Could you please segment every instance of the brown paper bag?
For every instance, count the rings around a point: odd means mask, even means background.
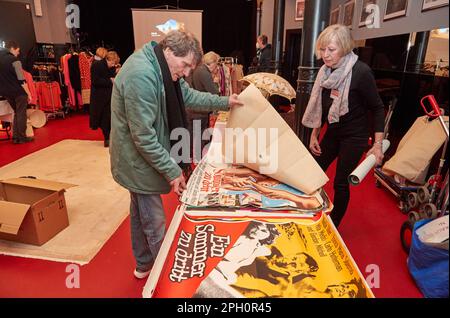
[[[423,116],[418,118],[399,143],[396,153],[383,167],[383,171],[388,174],[397,174],[414,183],[421,184],[425,183],[429,165],[433,157],[446,140],[446,136],[442,127],[438,119],[428,121],[429,116]],[[448,116],[443,119],[448,124]]]

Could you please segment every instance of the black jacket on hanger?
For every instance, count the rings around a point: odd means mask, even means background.
[[[79,65],[79,58],[78,54],[72,54],[72,55],[68,61],[69,73],[70,81],[72,86],[75,91],[80,92],[81,92],[81,75]]]

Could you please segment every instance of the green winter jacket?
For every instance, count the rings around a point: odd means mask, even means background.
[[[181,169],[170,156],[170,135],[166,110],[166,102],[162,74],[151,43],[147,43],[144,47],[130,56],[124,64],[115,80],[112,94],[111,107],[111,125],[110,144],[111,166],[112,175],[116,182],[132,192],[146,194],[155,194],[168,193],[170,189],[169,182],[181,175]],[[186,107],[196,110],[228,110],[228,98],[192,90],[182,78],[180,81],[181,89]]]

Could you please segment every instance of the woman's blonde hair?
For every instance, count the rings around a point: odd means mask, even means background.
[[[316,42],[316,46],[315,50],[316,56],[319,60],[321,58],[321,54],[320,49],[325,47],[330,44],[331,41],[335,41],[339,48],[343,56],[349,53],[353,50],[354,46],[354,42],[351,33],[350,29],[346,26],[339,24],[335,24],[329,26],[322,31],[318,38]]]
[[[106,48],[102,47],[98,47],[96,51],[96,55],[103,59],[105,58],[108,52]]]
[[[220,56],[216,53],[212,51],[208,52],[209,53],[204,54],[203,59],[203,63],[207,65],[209,65],[214,63],[218,63]]]
[[[115,64],[118,64],[120,62],[120,58],[117,53],[118,52],[112,51],[108,51],[106,55],[106,59],[109,61],[114,61]]]

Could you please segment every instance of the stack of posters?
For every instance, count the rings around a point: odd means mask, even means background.
[[[300,191],[267,176],[259,173],[246,167],[230,164],[210,163],[205,157],[197,166],[190,178],[186,189],[180,201],[187,205],[187,210],[218,210],[222,212],[240,210],[259,212],[266,212],[281,211],[285,212],[314,214],[321,211],[326,212],[331,210],[332,204],[324,191],[320,190],[308,195]]]

